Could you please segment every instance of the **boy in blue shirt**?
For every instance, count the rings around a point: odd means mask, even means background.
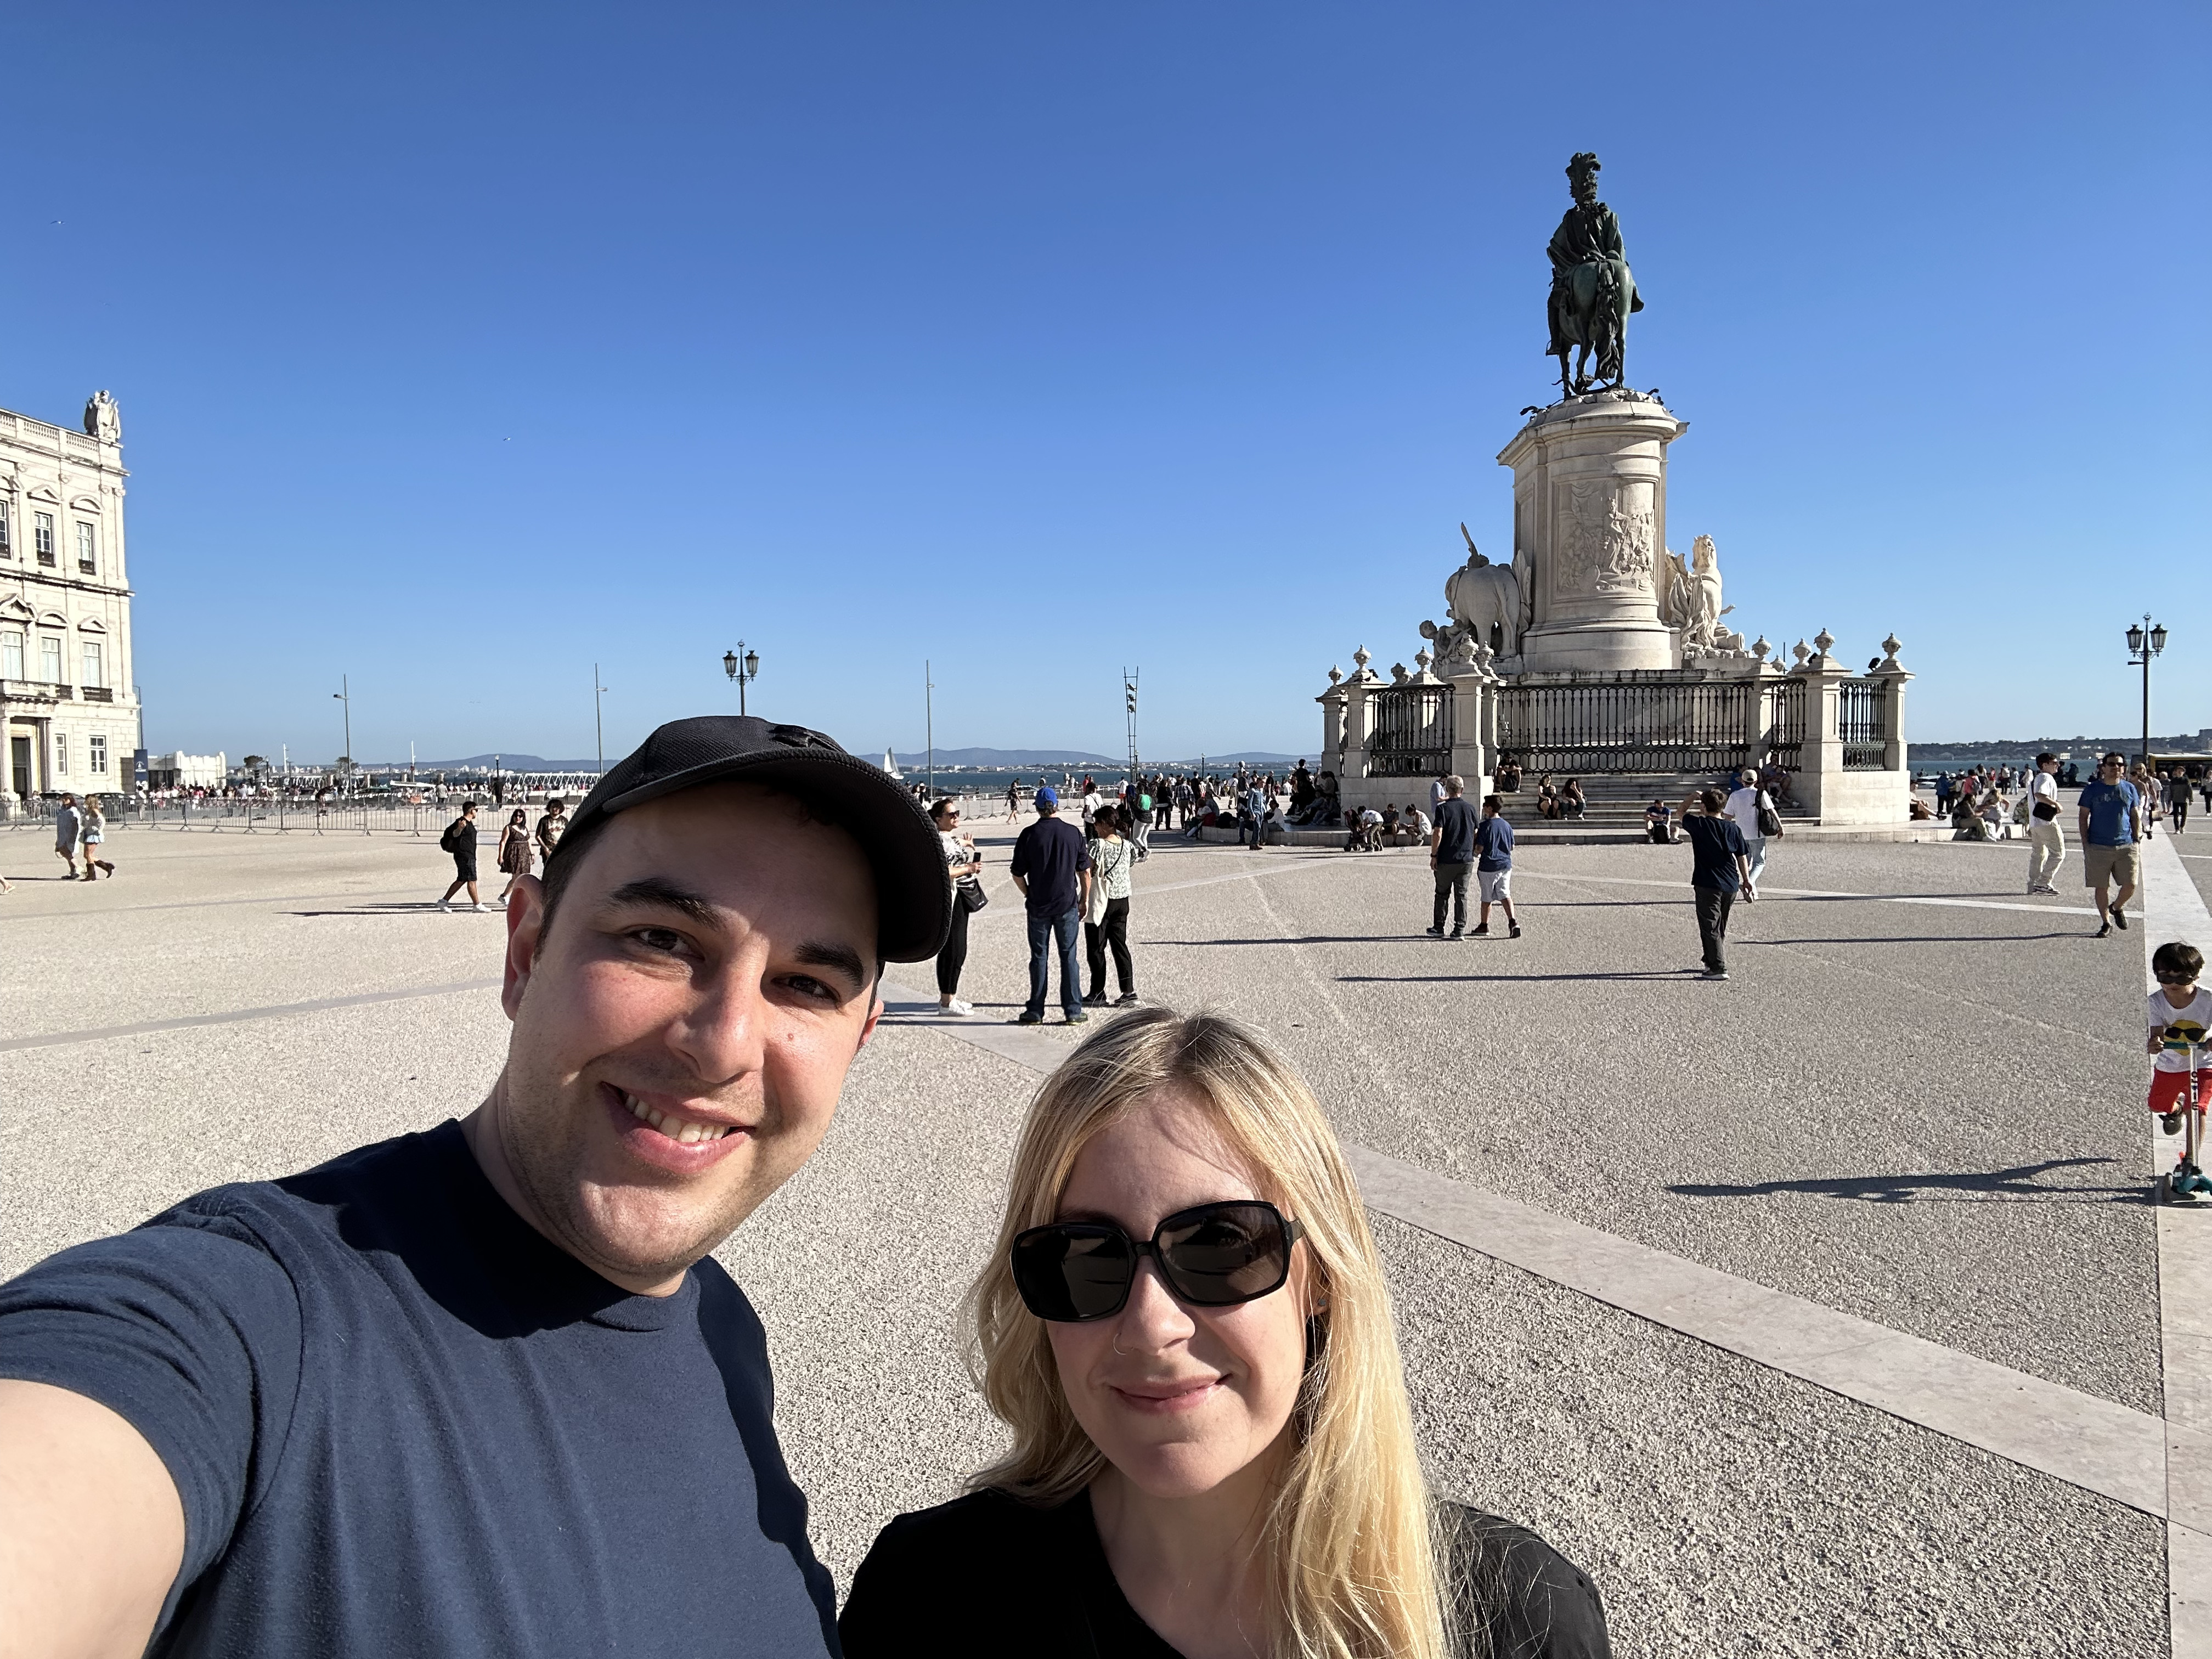
[[[2094,890],[2100,924],[2094,937],[2106,938],[2115,926],[2124,931],[2128,926],[2123,906],[2134,892],[2140,878],[2139,845],[2142,832],[2142,808],[2140,793],[2124,778],[2124,757],[2115,751],[2102,757],[2096,779],[2082,788],[2079,799],[2079,830],[2083,845],[2084,883]],[[2108,896],[2108,888],[2117,882],[2118,892]]]
[[[1478,923],[1472,934],[1477,938],[1488,935],[1490,912],[1493,903],[1502,906],[1511,939],[1522,937],[1522,930],[1516,919],[1510,894],[1514,833],[1510,823],[1502,815],[1502,799],[1494,793],[1484,798],[1482,820],[1475,833],[1476,871],[1480,902]]]

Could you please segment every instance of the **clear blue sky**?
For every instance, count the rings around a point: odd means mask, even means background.
[[[1547,386],[1544,243],[1566,204],[1566,156],[1595,149],[1648,305],[1630,337],[1629,373],[1692,423],[1671,463],[1670,539],[1715,536],[1737,623],[1782,642],[1832,628],[1848,660],[1900,634],[1921,738],[2126,730],[2136,708],[2120,632],[2147,608],[2172,626],[2157,726],[2212,726],[2208,568],[2205,7],[1453,6],[107,4],[18,8],[6,37],[11,149],[0,405],[71,422],[92,388],[112,387],[125,416],[139,671],[151,747],[336,755],[338,674],[351,676],[357,756],[592,752],[591,663],[603,665],[611,751],[668,716],[734,706],[718,659],[742,635],[763,657],[755,709],[821,726],[859,751],[921,744],[923,658],[935,659],[939,743],[1120,747],[1120,667],[1143,665],[1148,752],[1312,748],[1325,671],[1359,645],[1409,661],[1468,524],[1486,551],[1509,556],[1510,476],[1493,458]]]

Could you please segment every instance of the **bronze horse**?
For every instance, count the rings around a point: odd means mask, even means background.
[[[1554,274],[1548,307],[1550,342],[1547,354],[1559,357],[1563,396],[1621,384],[1627,316],[1644,307],[1626,261],[1617,217],[1596,196],[1599,161],[1593,153],[1577,153],[1567,167],[1575,203],[1564,217],[1547,249]]]

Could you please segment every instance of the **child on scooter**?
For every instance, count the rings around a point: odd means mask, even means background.
[[[2200,1115],[2212,1099],[2212,1049],[2207,1049],[2208,1027],[2212,1027],[2212,993],[2197,986],[2203,965],[2203,953],[2189,944],[2175,941],[2160,945],[2152,957],[2152,969],[2160,988],[2147,998],[2147,1050],[2155,1056],[2148,1100],[2149,1110],[2160,1115],[2162,1132],[2171,1136],[2182,1130],[2185,1110],[2192,1103]]]

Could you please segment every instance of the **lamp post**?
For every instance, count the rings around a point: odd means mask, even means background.
[[[746,713],[746,689],[748,683],[757,678],[759,671],[760,660],[757,652],[746,649],[744,641],[741,638],[738,642],[738,649],[726,653],[722,661],[727,676],[736,683],[740,694],[740,716]]]
[[[334,699],[341,701],[343,707],[345,745],[343,756],[349,773],[351,767],[351,761],[349,680],[346,675],[342,674],[342,691],[332,695]]]
[[[605,769],[604,761],[604,731],[600,704],[601,695],[610,689],[600,684],[599,665],[593,663],[595,732],[599,774],[603,776]]]
[[[933,774],[933,683],[929,659],[925,659],[926,734],[927,792],[933,800],[935,796]]]
[[[2150,665],[2153,659],[2161,654],[2169,634],[2165,625],[2154,623],[2149,613],[2145,613],[2141,625],[2131,625],[2125,635],[2130,653],[2130,665],[2141,665],[2143,675],[2142,714],[2142,763],[2147,775],[2150,770]]]

